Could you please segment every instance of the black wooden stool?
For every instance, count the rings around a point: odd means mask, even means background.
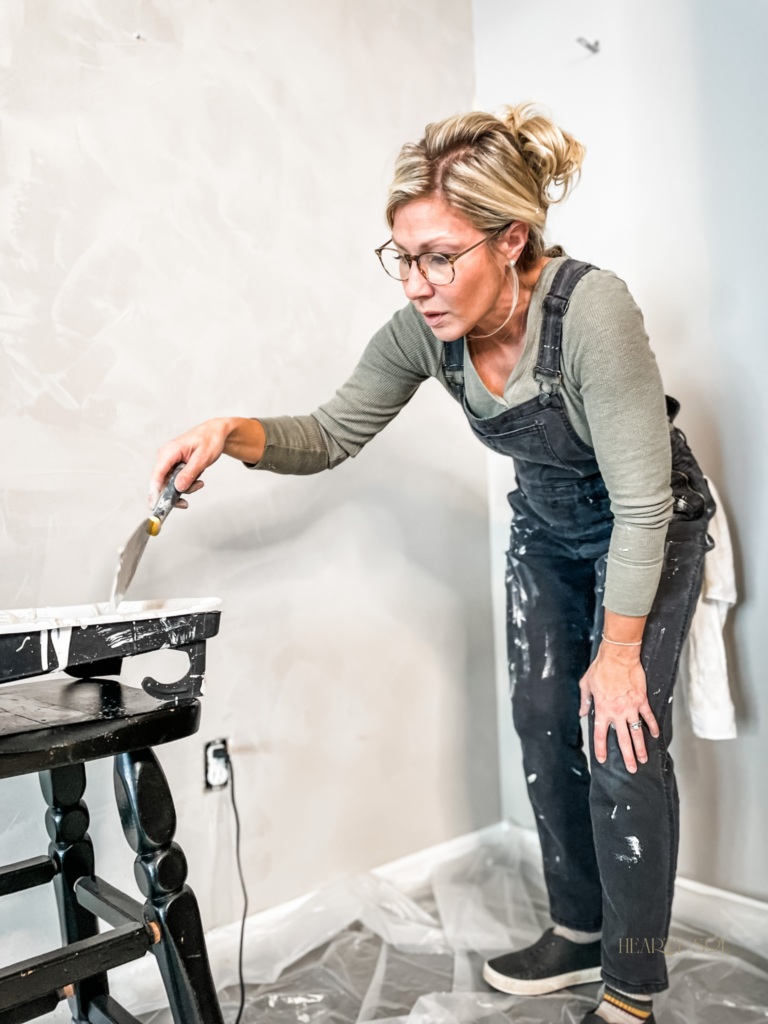
[[[95,1024],[139,1024],[109,994],[107,971],[152,952],[157,958],[175,1024],[222,1024],[223,1020],[210,971],[198,904],[186,882],[187,866],[183,850],[173,840],[177,818],[166,778],[151,747],[195,734],[200,718],[199,693],[203,667],[205,639],[218,630],[218,614],[197,617],[193,631],[152,627],[139,618],[135,638],[141,651],[171,645],[188,650],[191,670],[180,683],[166,689],[171,699],[159,700],[152,694],[163,686],[148,678],[142,690],[94,675],[119,672],[120,660],[98,657],[106,652],[75,629],[65,661],[69,674],[82,677],[77,681],[44,679],[0,689],[0,779],[38,771],[47,810],[44,818],[51,841],[47,854],[0,868],[0,896],[53,881],[64,946],[0,970],[0,1024],[22,1024],[52,1010],[62,998],[68,998],[73,1021]],[[86,784],[85,761],[114,756],[114,785],[122,826],[128,843],[135,852],[135,878],[146,901],[142,904],[95,876],[93,846],[88,834],[89,814],[83,799]],[[45,630],[29,632],[39,649],[50,640]],[[0,678],[12,676],[0,642]],[[99,935],[99,917],[114,927]],[[55,649],[46,660],[53,670],[58,667]],[[120,654],[139,653],[136,642]],[[14,650],[22,633],[16,633],[13,642]]]

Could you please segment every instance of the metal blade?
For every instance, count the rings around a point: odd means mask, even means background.
[[[116,611],[126,592],[135,574],[149,538],[148,523],[145,518],[119,553],[117,570],[113,584],[109,607],[110,611]]]

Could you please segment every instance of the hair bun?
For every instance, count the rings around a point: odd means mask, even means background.
[[[548,206],[564,198],[578,177],[585,149],[574,137],[558,128],[549,117],[535,109],[530,102],[502,109],[496,116],[482,111],[454,115],[438,123],[428,125],[420,142],[404,144],[398,157],[387,203],[387,222],[392,231],[397,210],[411,201],[439,196],[476,228],[493,236],[517,220],[528,226],[528,238],[516,262],[521,271],[533,266],[545,252],[544,235]]]
[[[571,188],[578,180],[586,149],[574,136],[558,127],[550,118],[536,109],[535,105],[527,102],[512,106],[503,107],[497,114],[515,140],[526,164],[539,184],[540,202],[544,208],[565,198]]]

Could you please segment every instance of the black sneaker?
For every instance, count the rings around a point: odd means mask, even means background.
[[[486,962],[483,971],[484,980],[495,989],[510,994],[533,995],[550,993],[567,987],[601,980],[601,941],[580,945],[553,933],[555,929],[549,928],[536,943],[519,951],[500,956]]]

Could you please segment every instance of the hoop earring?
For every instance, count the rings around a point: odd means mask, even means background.
[[[512,260],[510,264],[511,277],[510,284],[512,295],[512,303],[510,311],[504,322],[491,333],[484,335],[478,335],[468,334],[468,338],[475,340],[491,337],[497,333],[506,326],[515,311],[518,302],[519,294],[519,279],[514,265],[516,261]]]

